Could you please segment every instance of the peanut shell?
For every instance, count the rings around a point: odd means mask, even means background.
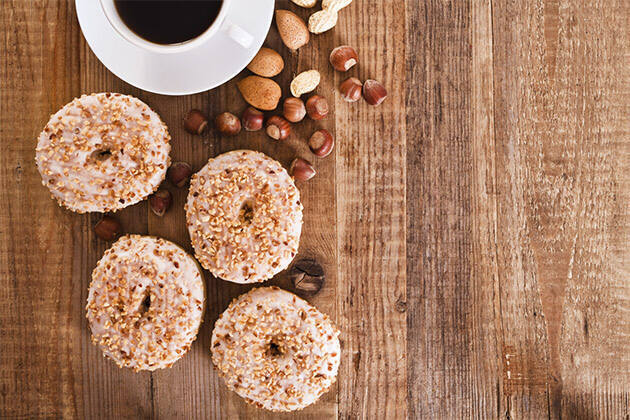
[[[310,16],[309,21],[308,28],[310,32],[316,34],[320,34],[327,31],[331,29],[336,25],[338,17],[338,13],[333,10],[324,9],[317,12]]]
[[[353,1],[351,0],[323,0],[322,3],[322,9],[326,9],[330,11],[335,11],[337,12],[346,7]]]
[[[292,0],[293,2],[299,6],[306,8],[310,8],[315,6],[317,2],[317,0]]]
[[[290,88],[292,95],[296,97],[299,97],[304,94],[313,91],[319,85],[321,77],[319,72],[316,70],[309,70],[299,74],[295,77],[291,83]]]

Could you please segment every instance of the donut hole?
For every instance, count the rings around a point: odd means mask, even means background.
[[[271,340],[267,346],[267,348],[265,352],[266,356],[270,358],[276,358],[281,357],[284,353],[282,347],[278,344],[276,340]]]
[[[254,205],[252,200],[245,200],[241,206],[239,211],[239,215],[238,217],[240,222],[244,225],[250,225],[254,217]]]
[[[105,149],[100,149],[93,152],[92,152],[91,156],[93,160],[99,162],[103,162],[109,159],[112,155],[112,151],[107,148],[103,148]]]
[[[141,315],[143,315],[150,309],[151,303],[151,298],[150,294],[147,290],[145,296],[142,301],[138,310]]]

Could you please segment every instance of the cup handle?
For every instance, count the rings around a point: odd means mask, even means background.
[[[223,29],[228,35],[228,36],[242,47],[245,48],[249,48],[253,41],[253,37],[250,33],[243,29],[239,26],[231,22],[226,20],[223,25]]]

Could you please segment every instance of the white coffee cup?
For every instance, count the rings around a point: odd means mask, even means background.
[[[140,48],[154,52],[161,53],[176,53],[190,50],[204,43],[210,38],[220,31],[224,31],[235,43],[244,48],[250,47],[254,39],[250,33],[226,19],[226,15],[233,0],[223,0],[221,8],[213,23],[209,26],[207,30],[198,36],[189,40],[180,43],[164,45],[151,42],[142,38],[133,32],[123,21],[117,11],[114,0],[100,0],[101,5],[105,15],[112,26],[124,39]]]

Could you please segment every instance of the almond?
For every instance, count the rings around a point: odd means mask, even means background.
[[[296,50],[305,45],[309,42],[310,37],[308,29],[304,21],[299,16],[292,12],[287,10],[276,10],[276,23],[281,39],[288,48],[292,50]]]
[[[252,72],[260,76],[267,77],[272,77],[277,75],[284,69],[284,62],[280,54],[272,49],[264,47],[260,49],[260,50],[248,65],[247,68]]]
[[[274,81],[270,79],[258,76],[248,76],[237,83],[238,88],[246,102],[258,109],[267,111],[274,110],[277,106],[282,94],[280,86]]]

